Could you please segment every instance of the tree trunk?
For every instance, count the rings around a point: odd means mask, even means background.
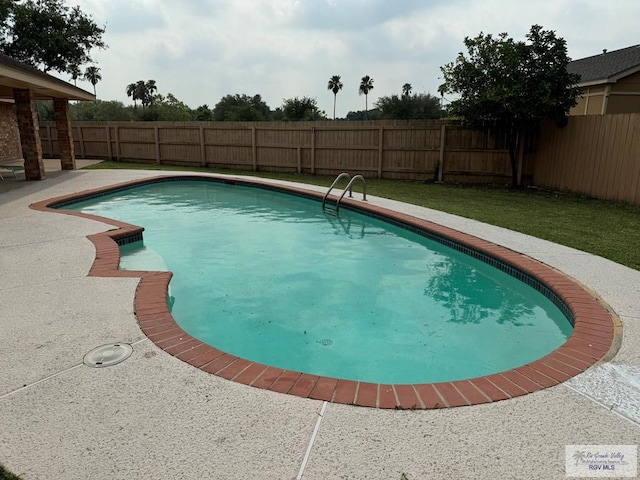
[[[338,94],[334,93],[334,98],[333,115],[333,119],[335,122],[336,114],[335,115],[336,108],[336,103],[337,95]]]

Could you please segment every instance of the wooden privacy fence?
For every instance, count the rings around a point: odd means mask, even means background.
[[[552,124],[546,124],[541,127],[537,144],[533,172],[533,184],[541,187],[573,192],[603,199],[622,201],[640,206],[640,113],[629,114],[595,115],[570,117],[567,126],[559,128]]]
[[[114,160],[190,166],[204,166],[243,170],[306,173],[324,175],[335,175],[343,171],[362,174],[368,177],[474,183],[510,183],[510,165],[505,135],[469,130],[455,123],[440,121],[382,121],[378,122],[140,122],[72,122],[76,157],[81,158],[102,158]],[[44,156],[58,156],[57,134],[54,122],[42,122],[40,132]],[[523,184],[529,183],[532,169],[531,156],[521,151],[520,161],[523,165]]]

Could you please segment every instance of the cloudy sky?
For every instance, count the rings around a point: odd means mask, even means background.
[[[463,37],[486,33],[506,32],[515,39],[523,39],[532,24],[539,24],[566,39],[570,57],[576,59],[640,43],[640,0],[262,0],[66,0],[70,6],[78,5],[100,25],[106,25],[105,41],[110,48],[92,54],[101,69],[102,80],[97,86],[98,98],[133,103],[126,95],[126,86],[138,80],[156,79],[159,94],[172,93],[192,108],[207,103],[211,108],[226,94],[260,94],[273,110],[286,98],[306,96],[315,97],[320,108],[332,115],[333,94],[327,90],[327,81],[331,75],[341,75],[344,87],[337,97],[337,117],[344,117],[349,111],[364,110],[364,98],[358,95],[359,80],[366,74],[374,78],[374,89],[369,95],[370,106],[379,96],[400,93],[403,83],[412,83],[414,93],[423,92],[437,94],[441,65],[453,60],[463,48]],[[77,85],[91,91],[91,84],[82,81]]]

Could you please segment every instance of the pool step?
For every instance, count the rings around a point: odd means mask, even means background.
[[[334,216],[338,216],[338,213],[337,204],[327,203],[323,206],[323,212]]]

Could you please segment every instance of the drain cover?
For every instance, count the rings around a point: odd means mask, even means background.
[[[129,357],[133,350],[130,344],[122,343],[116,343],[101,346],[96,348],[89,352],[84,357],[84,364],[90,367],[101,368],[115,365],[123,361]]]
[[[323,340],[319,340],[316,342],[325,347],[334,345],[333,344],[333,340],[329,339],[321,339]]]

